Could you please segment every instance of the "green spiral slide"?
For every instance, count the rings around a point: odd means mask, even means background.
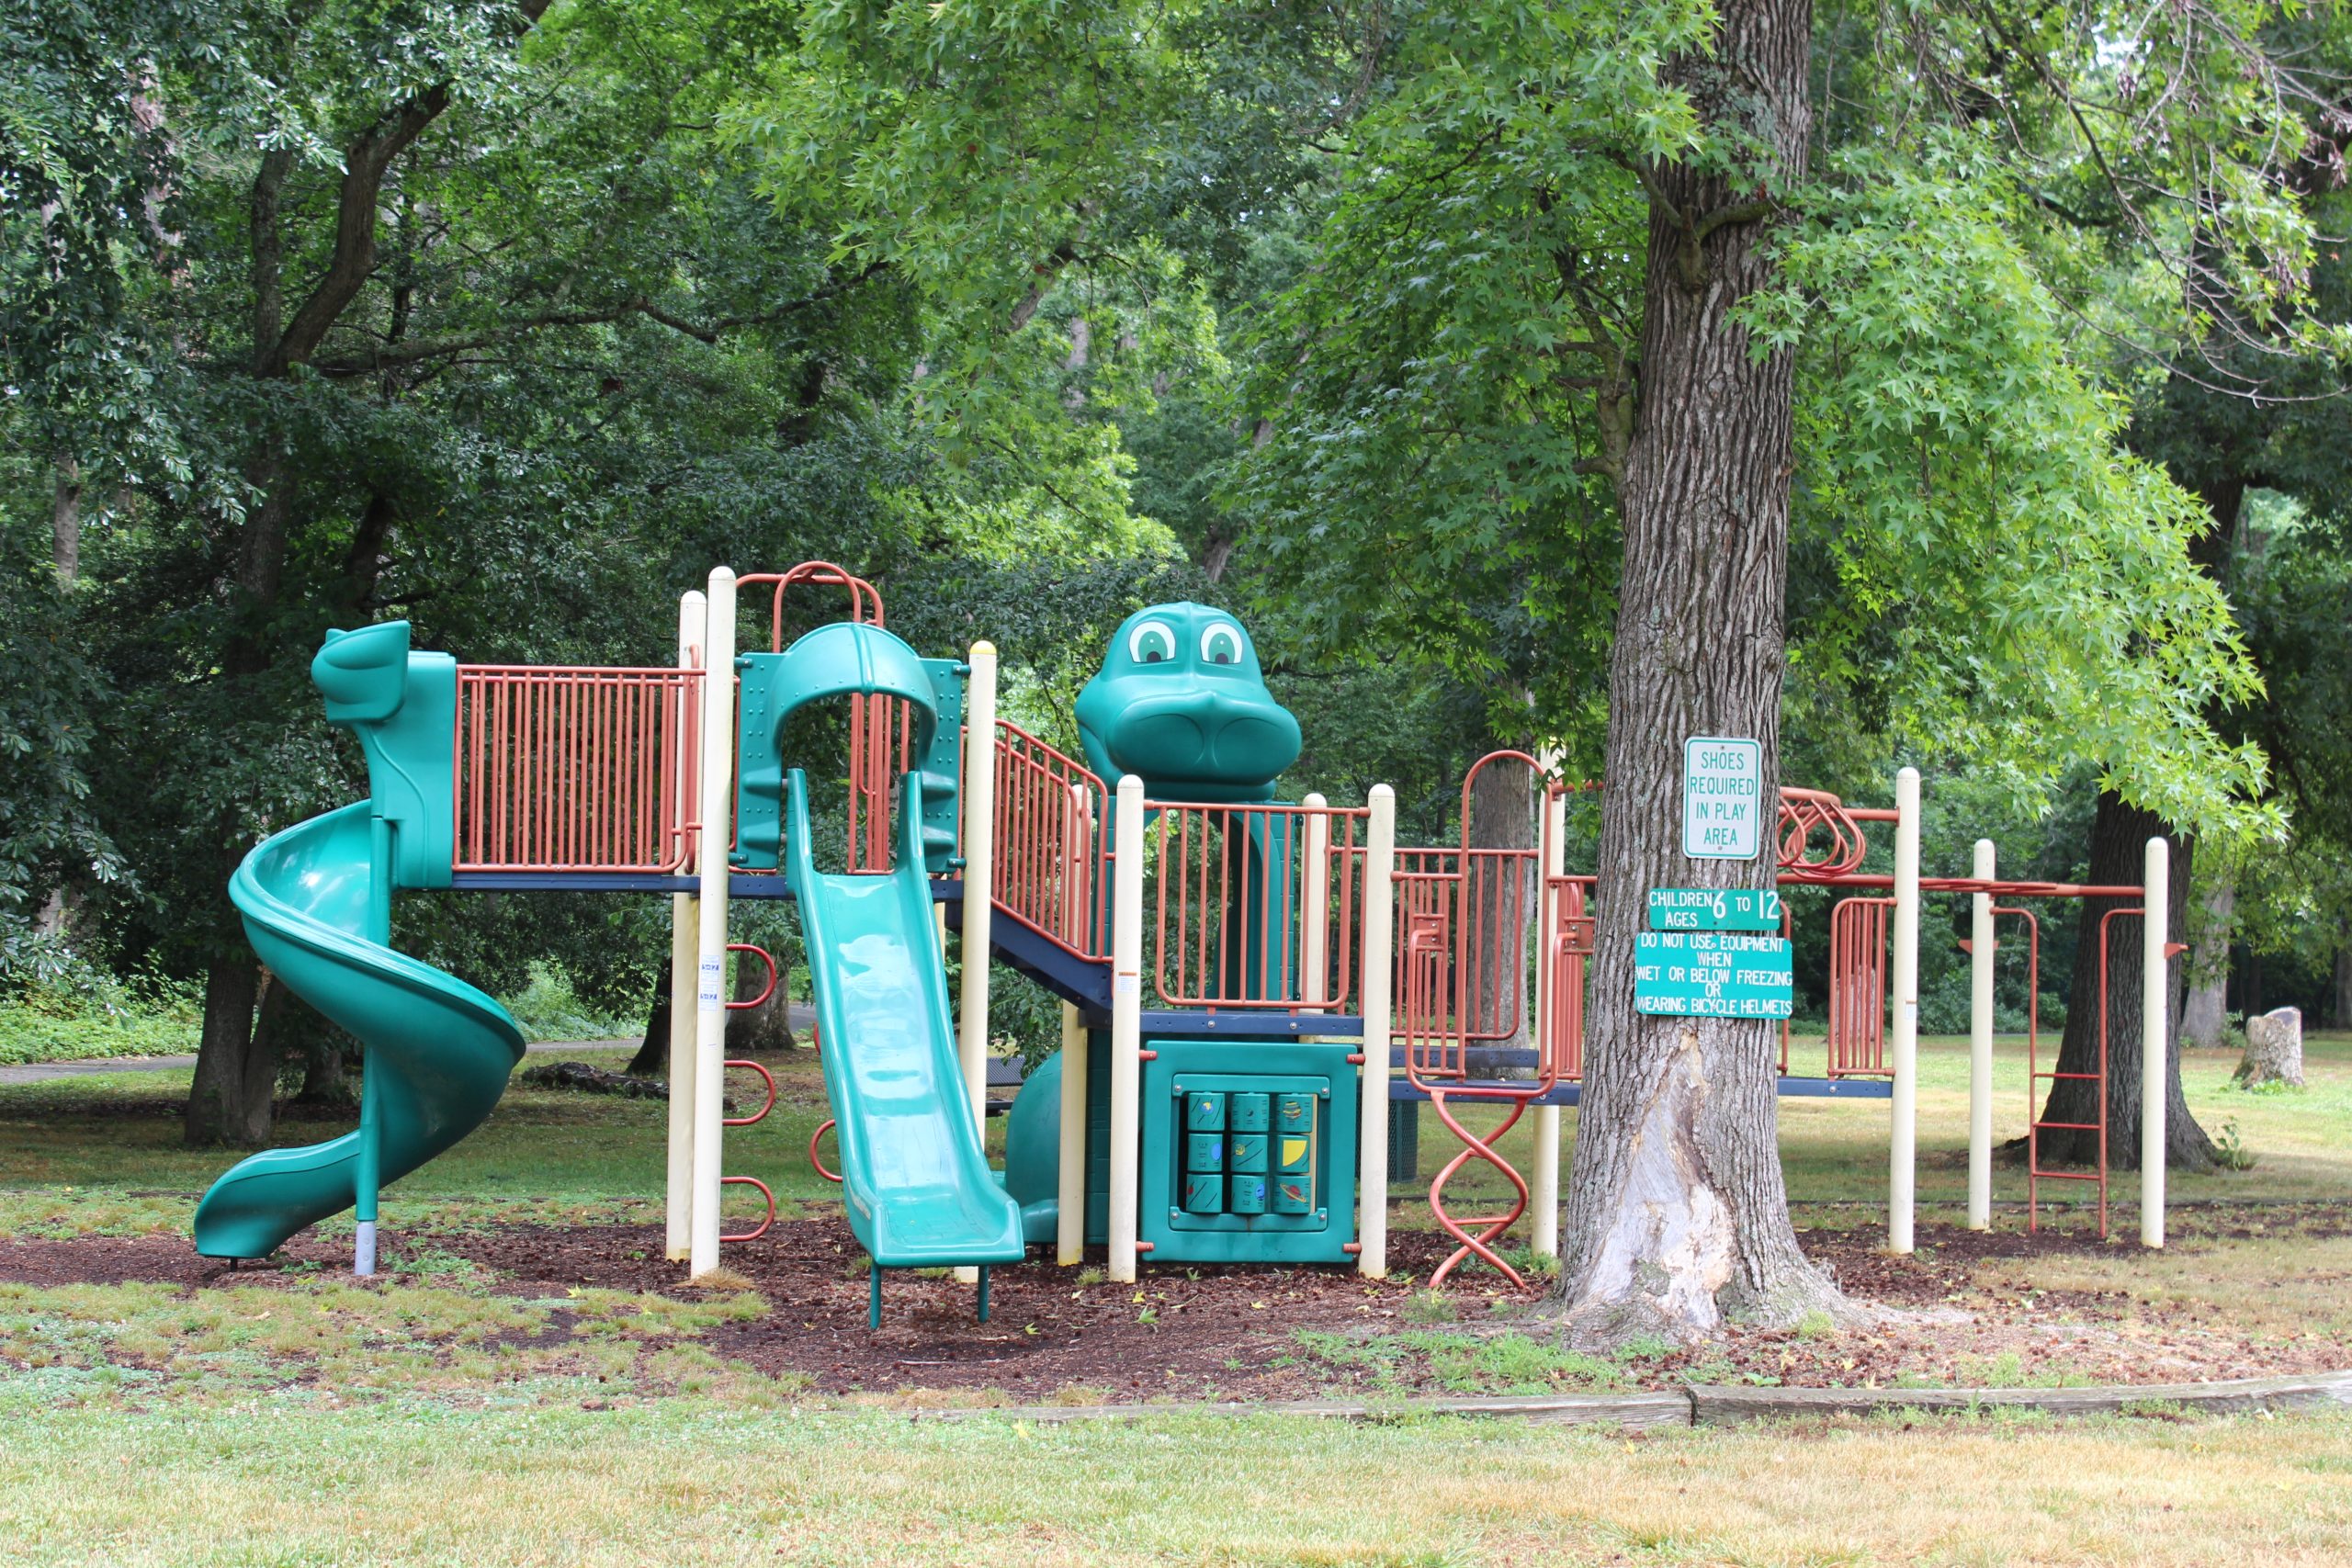
[[[234,873],[230,890],[255,951],[277,979],[364,1043],[367,1052],[360,1128],[316,1146],[266,1150],[240,1163],[216,1182],[198,1206],[194,1227],[199,1254],[232,1258],[264,1258],[300,1228],[351,1207],[358,1211],[361,1272],[371,1269],[377,1190],[455,1145],[490,1114],[525,1048],[519,1030],[500,1004],[475,987],[390,948],[390,901],[395,887],[447,886],[452,864],[450,773],[456,696],[455,663],[445,655],[410,654],[408,624],[392,621],[351,633],[332,632],[311,668],[332,723],[354,729],[368,755],[372,797],[281,830],[253,851]]]

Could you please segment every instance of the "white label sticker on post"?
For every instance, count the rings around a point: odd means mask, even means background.
[[[723,1004],[723,987],[724,960],[721,956],[707,955],[700,960],[699,970],[698,1010],[707,1011],[719,1010]]]
[[[1686,740],[1683,784],[1683,854],[1689,858],[1746,860],[1758,858],[1763,797],[1760,741],[1748,739],[1694,737]]]

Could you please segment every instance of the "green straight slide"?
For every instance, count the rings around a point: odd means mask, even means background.
[[[448,808],[434,768],[447,770],[454,709],[454,667],[441,655],[408,655],[406,624],[388,623],[346,636],[332,633],[312,671],[328,699],[329,720],[356,729],[368,753],[374,797],[305,821],[268,838],[244,859],[232,878],[231,894],[256,953],[275,976],[365,1045],[362,1128],[315,1146],[266,1150],[237,1164],[206,1193],[194,1227],[200,1255],[236,1258],[264,1258],[300,1229],[357,1204],[360,1221],[373,1223],[375,1192],[456,1144],[490,1114],[525,1048],[518,1027],[500,1005],[478,988],[388,947],[392,888],[447,883],[449,856],[434,833]]]
[[[798,905],[817,1014],[823,1074],[836,1119],[847,1213],[853,1231],[879,1268],[1016,1263],[1025,1255],[1021,1213],[989,1165],[964,1083],[952,1027],[935,909],[925,866],[920,773],[902,775],[899,840],[891,873],[824,875],[813,865],[806,776],[796,768],[786,778],[787,870]],[[928,676],[911,648],[879,628],[839,623],[814,630],[784,654],[775,731],[805,701],[848,693],[877,693],[903,698],[915,710],[917,755],[926,751],[937,720]]]

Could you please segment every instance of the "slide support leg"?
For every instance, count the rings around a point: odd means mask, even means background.
[[[1087,1133],[1089,1042],[1081,1013],[1074,1003],[1062,1003],[1060,1107],[1057,1175],[1057,1262],[1065,1267],[1082,1262],[1086,1224],[1088,1150]]]
[[[1132,1282],[1136,1277],[1138,1253],[1140,1125],[1140,966],[1142,947],[1144,825],[1144,781],[1130,773],[1117,781],[1115,807],[1113,918],[1113,995],[1109,1083],[1108,1277],[1114,1282]]]
[[[1971,956],[1971,1023],[1967,1224],[1971,1230],[1989,1230],[1992,1174],[1992,1090],[1996,942],[1992,895],[1982,892],[1972,897]],[[1978,840],[1974,847],[1973,877],[1990,882],[1996,874],[1996,851],[1991,840]]]
[[[733,760],[736,584],[732,570],[722,566],[712,570],[707,582],[700,758],[701,805],[698,818],[697,982],[695,994],[695,1078],[693,1088],[692,1192],[689,1247],[690,1277],[703,1275],[719,1266],[725,1033],[725,974],[729,908],[728,852],[731,838]]]
[[[1894,899],[1891,986],[1893,1009],[1890,1045],[1893,1077],[1891,1105],[1889,1250],[1899,1255],[1915,1251],[1914,1221],[1920,891],[1920,774],[1916,768],[1904,768],[1898,773],[1896,790],[1897,820],[1893,893]]]
[[[683,1263],[690,1258],[695,1094],[696,1009],[688,1002],[697,990],[698,903],[695,894],[673,894],[668,1057],[667,1154],[665,1186],[665,1258]],[[680,669],[699,670],[707,614],[704,592],[694,590],[680,596],[677,660]],[[689,839],[683,870],[693,872],[695,847]],[[699,801],[684,806],[682,815],[698,809]]]
[[[1386,1275],[1388,1125],[1390,1067],[1396,813],[1395,791],[1385,784],[1373,785],[1368,797],[1367,845],[1362,909],[1362,940],[1359,953],[1363,1055],[1359,1139],[1359,1274],[1380,1280]]]
[[[381,1150],[382,1095],[381,1077],[363,1052],[361,1106],[358,1145],[354,1172],[356,1228],[353,1268],[356,1277],[368,1277],[376,1274]],[[367,935],[371,942],[388,947],[390,941],[390,905],[394,867],[393,824],[379,816],[371,821],[371,870]]]
[[[355,1164],[355,1232],[354,1275],[366,1278],[376,1274],[380,1162],[381,1095],[380,1076],[364,1064],[358,1150]]]
[[[2171,1050],[2169,1008],[2169,860],[2166,841],[2159,836],[2147,840],[2143,878],[2143,953],[2141,1175],[2142,1182],[2141,1241],[2145,1247],[2161,1248],[2165,1243],[2167,1100]]]
[[[986,1077],[989,1034],[992,914],[997,655],[992,645],[982,639],[969,648],[966,716],[968,736],[962,788],[965,899],[961,905],[962,958],[958,1055],[969,1112],[983,1146],[986,1139]],[[957,1268],[956,1278],[971,1283],[979,1278],[969,1266]]]

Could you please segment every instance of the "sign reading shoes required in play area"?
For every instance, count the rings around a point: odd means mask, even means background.
[[[1780,1020],[1792,1015],[1792,953],[1786,938],[1719,932],[1675,931],[1636,933],[1636,1010],[1643,1014]]]
[[[1690,859],[1755,859],[1759,855],[1762,782],[1760,741],[1753,739],[1693,736],[1686,740],[1683,776],[1683,854]]]

